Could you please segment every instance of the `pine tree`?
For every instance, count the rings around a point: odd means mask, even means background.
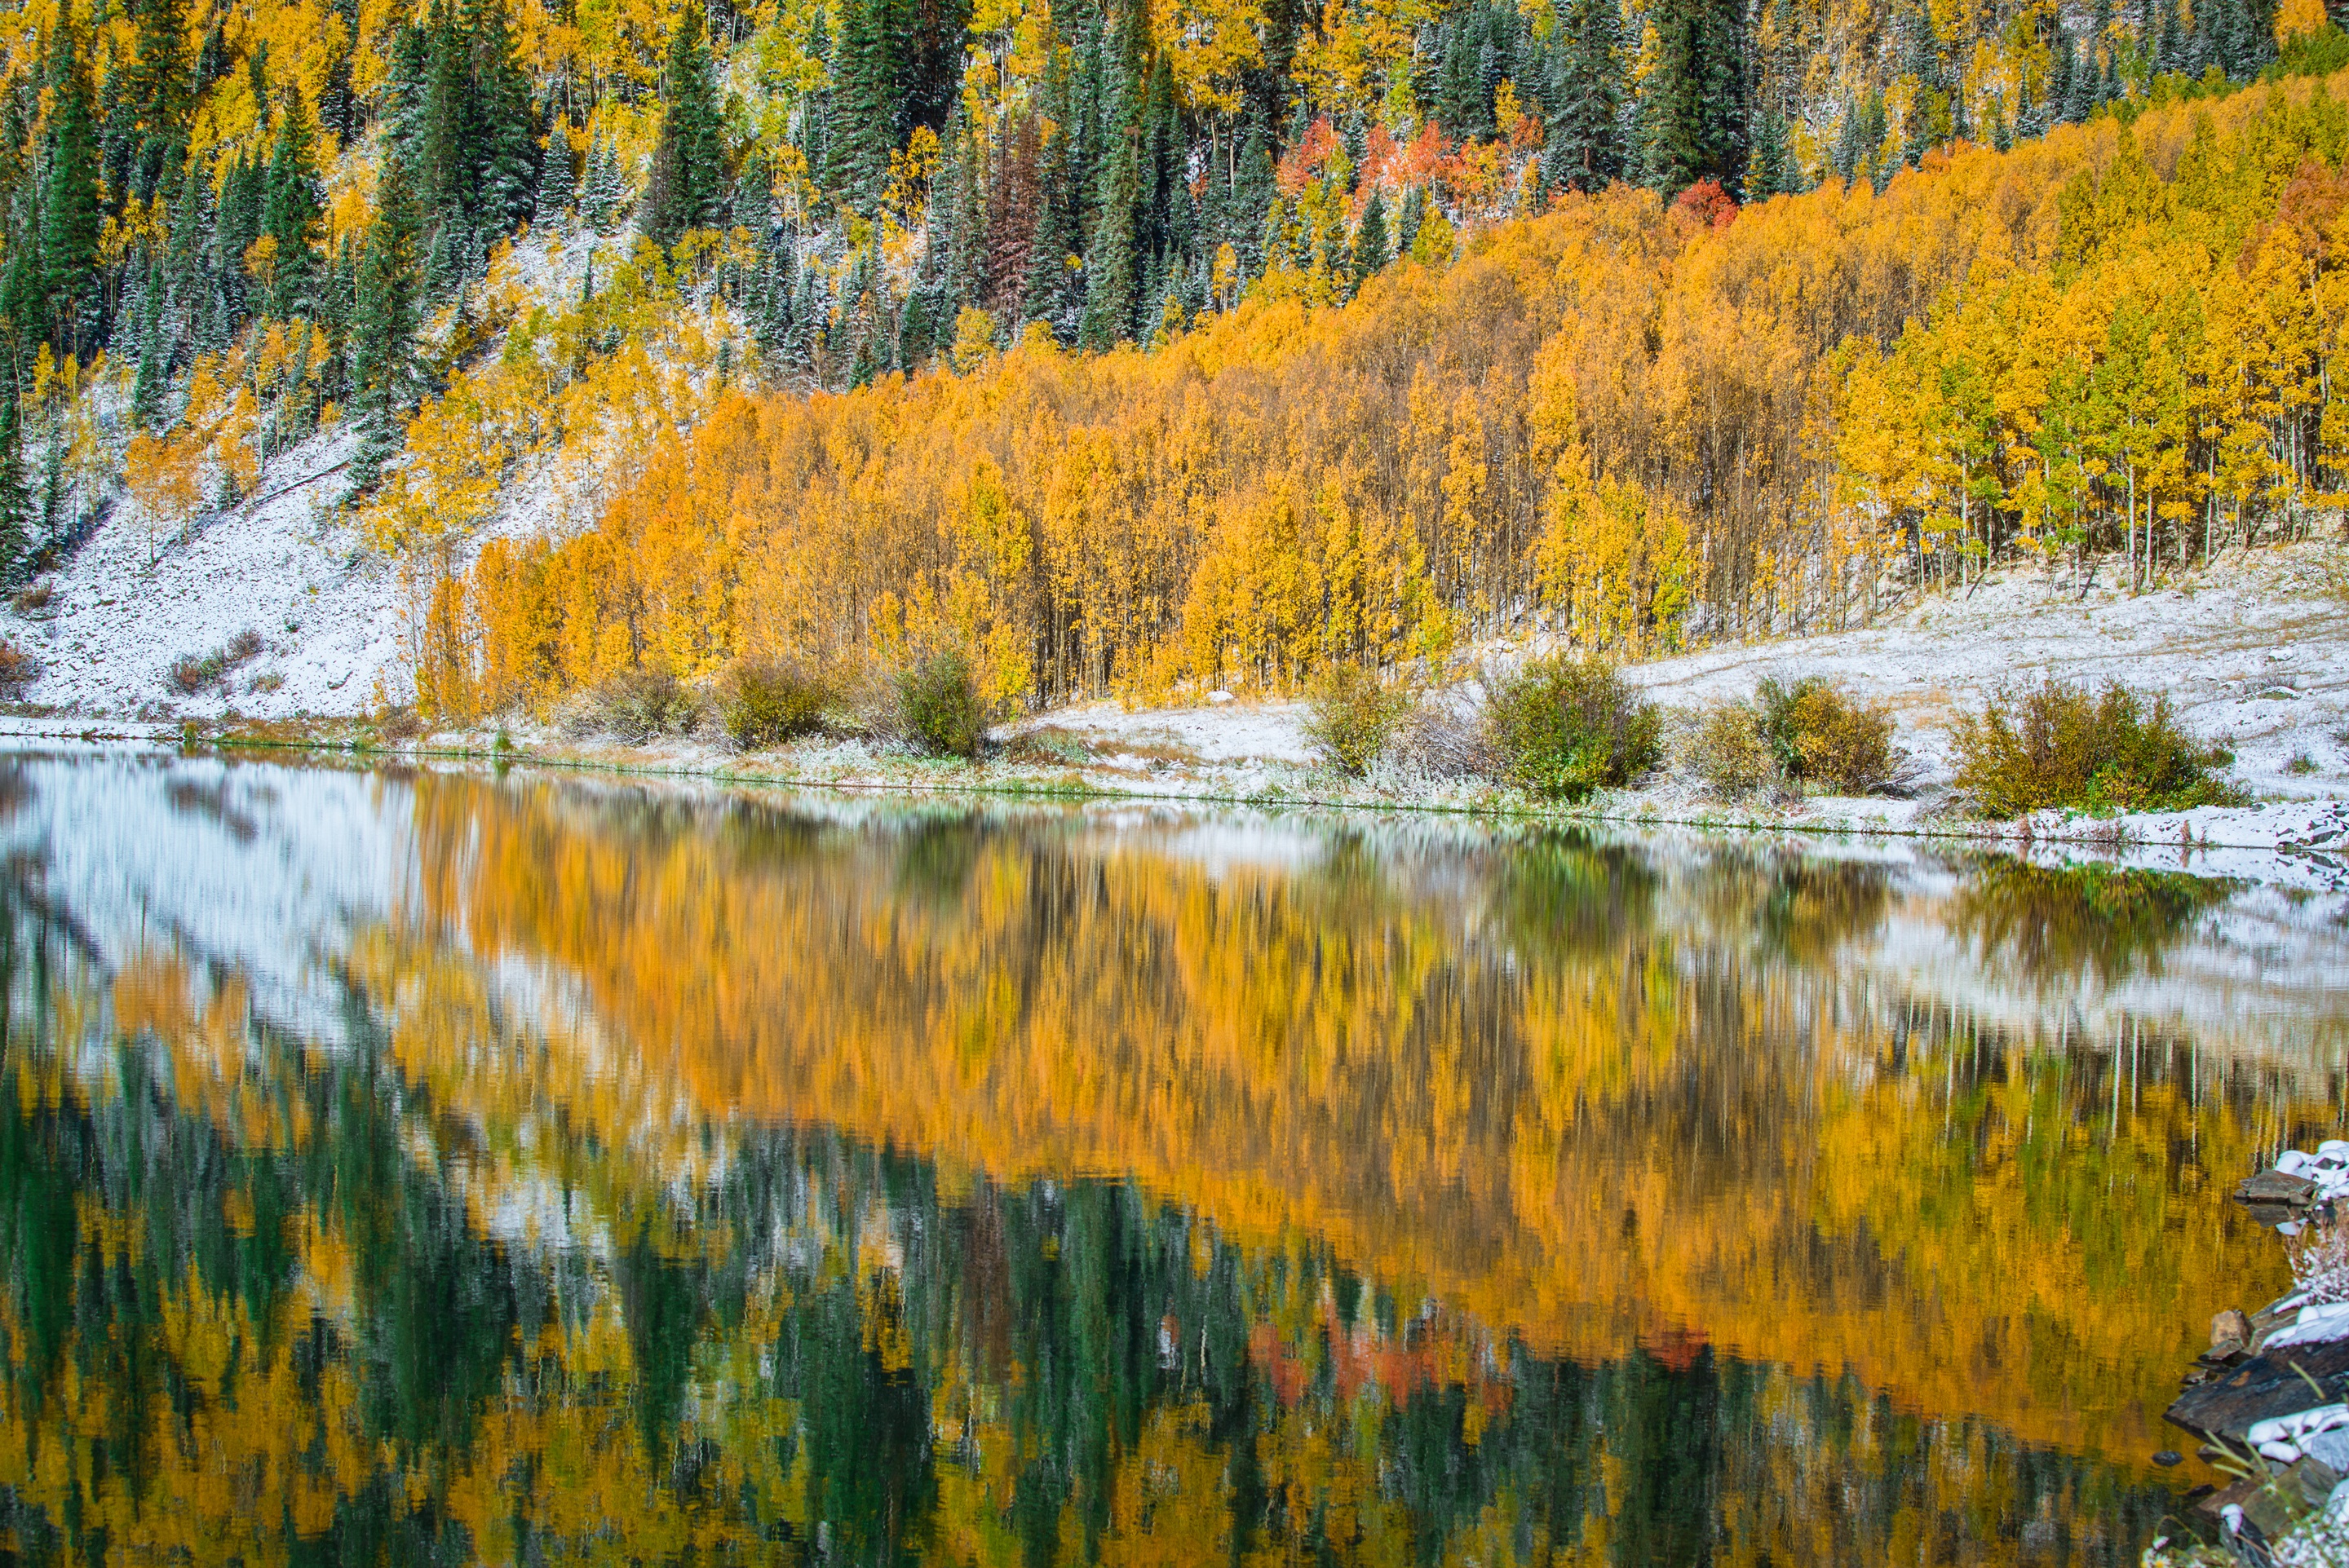
[[[1136,227],[1140,191],[1138,152],[1133,134],[1118,134],[1109,155],[1084,267],[1085,300],[1079,336],[1084,347],[1103,348],[1132,337],[1141,287]]]
[[[471,66],[475,233],[482,242],[501,238],[532,217],[538,181],[534,119],[528,78],[516,57],[504,0],[470,0],[471,15],[468,32]]]
[[[98,304],[97,253],[102,221],[98,195],[99,158],[90,77],[74,29],[69,23],[58,27],[50,76],[53,105],[46,160],[47,173],[43,191],[42,267],[55,344],[61,353],[79,354]]]
[[[1381,192],[1374,188],[1366,203],[1354,239],[1352,250],[1352,270],[1357,284],[1381,271],[1392,259],[1389,244],[1386,211]]]
[[[123,82],[124,96],[141,134],[130,174],[130,191],[143,199],[151,198],[166,170],[176,166],[184,156],[186,118],[190,105],[183,39],[185,21],[181,0],[144,0],[136,12],[137,35],[131,64]]]
[[[140,428],[152,428],[160,423],[170,365],[170,335],[163,313],[167,286],[160,259],[151,262],[140,304],[140,352],[132,397],[132,421]]]
[[[1396,251],[1399,255],[1409,255],[1426,219],[1427,204],[1424,188],[1414,185],[1406,192],[1399,212],[1396,239]]]
[[[1568,0],[1560,15],[1561,39],[1549,95],[1552,101],[1543,175],[1552,188],[1594,192],[1620,176],[1624,168],[1619,130],[1621,110],[1620,12],[1617,0]]]
[[[423,223],[433,232],[436,244],[445,250],[450,231],[463,228],[467,221],[467,201],[475,188],[471,139],[470,63],[448,0],[436,0],[428,26],[430,57],[422,119],[411,172],[416,182],[415,194]]]
[[[1660,0],[1650,16],[1658,42],[1658,58],[1642,91],[1643,173],[1646,183],[1669,196],[1706,177],[1717,180],[1733,197],[1742,191],[1747,152],[1747,50],[1743,6],[1734,0]]]
[[[0,581],[16,578],[30,544],[32,507],[26,483],[22,453],[21,411],[14,377],[0,377]]]
[[[1776,195],[1796,193],[1803,184],[1795,164],[1784,119],[1773,110],[1758,117],[1746,182],[1748,199],[1759,201]]]
[[[384,461],[400,447],[398,417],[412,401],[415,377],[414,343],[417,323],[417,214],[405,166],[396,158],[388,163],[362,258],[356,289],[352,379],[356,404],[364,420],[362,446],[354,465],[356,482],[362,490],[375,484]]]
[[[659,244],[671,245],[685,231],[716,222],[722,196],[725,156],[722,128],[698,5],[688,4],[673,31],[663,77],[664,115],[647,199],[647,232]]]
[[[558,122],[552,129],[542,156],[539,183],[533,201],[534,220],[560,232],[566,224],[574,199],[574,189],[571,145],[567,129]]]
[[[284,319],[305,312],[311,305],[318,260],[316,248],[322,220],[322,205],[305,112],[297,92],[280,112],[278,131],[266,172],[262,220],[262,231],[272,239],[274,251],[269,304],[273,314]]]

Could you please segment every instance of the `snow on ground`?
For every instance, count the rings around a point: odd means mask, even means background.
[[[85,717],[218,717],[230,711],[252,717],[347,716],[362,712],[397,686],[394,582],[389,567],[364,546],[339,506],[357,437],[341,428],[306,441],[269,466],[253,498],[200,524],[185,537],[150,530],[149,518],[127,498],[73,559],[44,579],[51,596],[47,606],[0,615],[0,630],[43,666],[28,702]],[[218,654],[244,632],[259,637],[262,649],[205,691],[184,694],[171,680],[175,662]]]
[[[1921,775],[1908,798],[1723,803],[1682,768],[1594,803],[1596,815],[1720,826],[1795,827],[1881,832],[1995,831],[2018,847],[2099,837],[2106,850],[2223,874],[2248,874],[2227,855],[2245,850],[2271,872],[2276,846],[2306,846],[2298,872],[2321,887],[2348,882],[2349,608],[2325,590],[2322,545],[2244,552],[2143,595],[2118,590],[2109,562],[2079,593],[2064,572],[2011,571],[1967,593],[1930,597],[1860,630],[1707,649],[1626,672],[1669,710],[1685,715],[1710,699],[1749,695],[1761,677],[1822,674],[1893,705]],[[403,605],[392,568],[363,545],[341,503],[356,436],[346,428],[323,434],[272,462],[253,497],[182,537],[156,536],[127,499],[74,558],[47,577],[47,604],[0,614],[0,631],[42,664],[27,704],[69,721],[356,718],[406,693],[398,630]],[[1097,702],[1030,716],[997,732],[1012,751],[974,771],[854,740],[812,742],[745,759],[705,741],[629,748],[576,744],[549,729],[517,722],[512,738],[543,758],[831,784],[1079,789],[1154,797],[1512,810],[1527,804],[1490,789],[1381,767],[1368,782],[1340,779],[1317,766],[1301,702],[1217,697],[1199,707],[1135,710]],[[2112,677],[2172,695],[2191,728],[2234,749],[2233,776],[2261,804],[2088,824],[2053,814],[1999,829],[1957,822],[1949,792],[1949,721],[1999,685],[2046,674],[2091,683]],[[562,528],[580,510],[561,475],[543,468],[509,490],[493,531],[518,534]],[[586,267],[591,240],[522,247],[505,263],[528,293]],[[172,680],[174,664],[217,654],[249,632],[260,648],[219,682],[190,694]],[[1497,645],[1479,651],[1493,668],[1537,651]]]
[[[2349,773],[2349,606],[2326,593],[2320,546],[2297,546],[2223,557],[2217,566],[2152,592],[2132,596],[2116,586],[2108,562],[2083,596],[2069,590],[2067,573],[2012,572],[1968,593],[1935,596],[1870,628],[1790,641],[1715,648],[1643,666],[1631,676],[1667,706],[1750,693],[1761,677],[1821,674],[1891,702],[1902,718],[1905,742],[1937,775],[1947,776],[1949,719],[2000,684],[2037,679],[2043,673],[2094,684],[2111,678],[2171,693],[2189,727],[2235,750],[2234,777],[2261,795],[2316,798],[2343,794]],[[2286,770],[2303,755],[2314,772]]]

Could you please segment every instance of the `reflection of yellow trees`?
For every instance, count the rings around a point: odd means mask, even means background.
[[[2280,1269],[2199,1171],[2247,1169],[2261,1134],[2209,1064],[2197,1102],[2168,1049],[2138,1045],[2116,1115],[2110,1057],[2034,1050],[1870,1003],[1822,961],[1741,961],[1748,929],[1660,934],[1637,862],[1557,842],[1495,861],[1475,908],[1418,896],[1344,856],[1309,872],[1206,868],[1137,849],[981,831],[826,835],[781,817],[616,816],[607,828],[554,793],[426,784],[419,789],[429,913],[495,953],[574,978],[595,1026],[628,1044],[625,1064],[553,1029],[545,1071],[615,1148],[661,1140],[678,1109],[828,1123],[1009,1181],[1074,1171],[1129,1173],[1256,1237],[1315,1232],[1388,1282],[1420,1282],[1541,1346],[1599,1360],[1678,1335],[1797,1368],[1850,1369],[1914,1408],[1983,1413],[2027,1439],[2141,1457],[2205,1304],[2240,1296]],[[411,1069],[462,1093],[477,1064],[432,1065],[462,1034],[425,1030]],[[2284,1114],[2329,1120],[2323,1086],[2262,1085]],[[1876,906],[1833,888],[1779,899],[1784,909]]]
[[[2087,1138],[2059,1079],[1971,1075],[1967,1096],[1935,1096],[1933,1041],[1904,1069],[1857,1027],[1820,1024],[1798,974],[1719,974],[1714,934],[1659,943],[1647,872],[1593,849],[1537,844],[1492,867],[1492,898],[1428,898],[1349,851],[1297,874],[1199,866],[1030,836],[823,836],[774,817],[597,817],[554,795],[424,786],[419,799],[427,906],[532,963],[535,982],[441,947],[428,919],[366,934],[351,957],[367,1025],[349,1046],[301,1043],[254,1018],[245,986],[161,954],[55,985],[50,1039],[0,1051],[0,1180],[73,1201],[48,1266],[19,1227],[0,1299],[0,1473],[15,1532],[67,1522],[123,1560],[291,1562],[291,1536],[381,1540],[386,1562],[455,1539],[481,1561],[796,1560],[822,1525],[837,1558],[876,1556],[882,1504],[905,1503],[890,1536],[936,1561],[1156,1563],[1311,1561],[1319,1542],[1366,1563],[1678,1561],[1701,1539],[1716,1561],[2009,1561],[2032,1511],[2090,1539],[2121,1489],[2104,1467],[2072,1467],[2055,1491],[2000,1428],[2119,1445],[2122,1422],[2045,1408],[2076,1367],[1972,1361],[1937,1336],[1986,1315],[1979,1282],[2033,1235],[2067,1243],[2018,1309],[2044,1329],[2114,1268],[2074,1195],[2157,1188],[2146,1154],[2183,1130],[2175,1088],[2120,1155]],[[858,1177],[838,1142],[781,1156],[804,1204],[723,1198],[779,1141],[753,1118],[801,1114],[852,1093],[861,1127],[1004,1174],[1132,1168],[1257,1237],[1238,1250],[1212,1223],[1054,1181],[1055,1198],[913,1171]],[[896,1418],[934,1480],[891,1494],[819,1441],[843,1375],[919,1389]],[[491,1293],[529,1276],[546,1302],[456,1346],[415,1274]],[[2050,1226],[1998,1166],[2082,1154],[2080,1176],[2031,1175],[2080,1237]],[[1938,1206],[1979,1189],[1998,1234],[1980,1252]],[[787,1393],[777,1365],[791,1354],[834,1383]],[[1713,1362],[1704,1336],[1793,1367]],[[1129,1266],[1156,1284],[1117,1304],[1101,1284]],[[662,1297],[662,1269],[734,1284]],[[1423,1281],[1493,1315],[1415,1304]],[[863,1062],[793,1091],[823,1053]],[[2190,1136],[2237,1136],[2208,1105]],[[74,1190],[74,1148],[104,1175]]]

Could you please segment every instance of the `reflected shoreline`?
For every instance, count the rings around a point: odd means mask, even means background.
[[[932,1492],[827,1504],[799,1521],[1045,1507],[1052,1541],[1154,1540],[1149,1476],[1215,1460],[1216,1550],[1338,1539],[1231,1466],[1292,1464],[1279,1498],[1383,1498],[1337,1554],[1405,1536],[1475,1556],[1487,1513],[1541,1470],[1540,1539],[1628,1562],[1635,1518],[1655,1561],[1693,1561],[1851,1528],[1847,1548],[1878,1552],[1925,1520],[1931,1561],[2127,1561],[2176,1502],[2148,1459],[2195,1302],[2277,1263],[2230,1220],[2222,1190],[2252,1150],[2339,1119],[2344,937],[2328,914],[2258,890],[2102,870],[2075,877],[1861,851],[1833,855],[1585,832],[1369,832],[1232,814],[893,813],[616,786],[118,761],[17,763],[4,782],[19,1130],[59,1172],[129,1170],[128,1113],[245,1176],[198,1190],[196,1231],[148,1232],[116,1255],[171,1300],[183,1253],[255,1306],[329,1325],[310,1352],[366,1387],[393,1273],[370,1276],[353,1216],[405,1190],[407,1247],[450,1244],[450,1286],[500,1276],[498,1322],[478,1387],[437,1451],[500,1407],[517,1455],[564,1430],[586,1367],[608,1365],[640,1483],[670,1507],[683,1409],[739,1424],[696,1439],[722,1474],[752,1432],[830,1430],[802,1371],[774,1381],[787,1319],[842,1281],[835,1326],[934,1454]],[[1067,1289],[1070,1311],[1125,1322],[1134,1411],[1083,1436],[1079,1381],[1031,1398],[1041,1354],[1004,1349]],[[1393,1489],[1394,1453],[1427,1398],[1473,1509]],[[1061,1441],[1108,1444],[1095,1494],[988,1467]],[[1186,1349],[1212,1315],[1186,1294],[1230,1269],[1230,1361]],[[1866,1473],[1889,1511],[1851,1520],[1827,1501]],[[1333,1421],[1359,1431],[1343,1453],[1275,1459]],[[812,1500],[823,1490],[781,1458],[763,1486]],[[233,1259],[266,1233],[291,1250],[258,1275]],[[1097,1284],[1019,1285],[1115,1255]],[[22,1378],[5,1429],[42,1429]],[[1696,1401],[1696,1426],[1622,1413]],[[298,1174],[357,1160],[357,1188]]]

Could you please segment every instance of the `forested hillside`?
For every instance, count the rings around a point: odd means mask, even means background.
[[[784,0],[754,5],[513,0],[36,0],[1,15],[0,554],[16,575],[59,559],[124,501],[155,552],[256,493],[271,461],[323,431],[355,430],[345,496],[409,573],[421,698],[453,711],[547,694],[655,657],[692,675],[752,651],[833,657],[947,634],[980,648],[1001,696],[1033,698],[1233,675],[1278,682],[1330,657],[1398,660],[1547,617],[1606,645],[1840,620],[1871,604],[1887,569],[1941,581],[2020,542],[2179,560],[2261,528],[2299,526],[2333,483],[2329,363],[2340,110],[2303,79],[2349,54],[2315,0],[2057,6],[1435,0]]]

